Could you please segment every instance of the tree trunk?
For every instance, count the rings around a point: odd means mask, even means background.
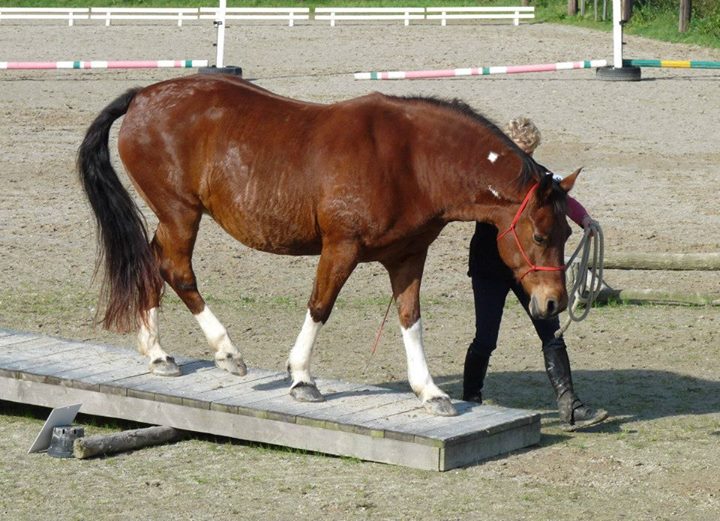
[[[531,0],[522,0],[521,5],[524,6],[529,6],[529,1]]]
[[[679,25],[678,30],[682,33],[687,32],[691,18],[692,0],[680,0],[679,19]]]
[[[578,8],[578,4],[577,0],[568,0],[568,4],[567,11],[568,16],[576,16],[577,14]]]
[[[626,22],[629,21],[632,15],[633,6],[634,0],[622,0],[622,21]]]

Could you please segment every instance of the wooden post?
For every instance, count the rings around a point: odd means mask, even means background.
[[[101,435],[81,438],[75,440],[73,446],[73,455],[79,459],[89,458],[95,456],[127,451],[149,446],[162,444],[178,439],[180,435],[179,431],[171,427],[157,426],[147,428],[132,430],[106,436]]]
[[[672,290],[664,289],[619,289],[603,288],[595,301],[597,304],[604,304],[612,302],[622,302],[630,304],[651,304],[674,305],[699,306],[720,306],[720,295],[697,293],[683,293]]]
[[[662,253],[611,253],[605,255],[604,264],[605,269],[636,270],[667,270],[674,271],[679,270],[702,271],[720,271],[720,253],[690,253],[684,254]]]
[[[568,0],[568,4],[567,11],[568,16],[575,16],[577,15],[578,7],[578,0]]]
[[[633,7],[634,0],[623,0],[622,7],[622,21],[625,22],[629,21],[632,15]]]
[[[679,19],[679,24],[678,28],[679,32],[683,33],[687,32],[691,18],[692,0],[680,0]]]

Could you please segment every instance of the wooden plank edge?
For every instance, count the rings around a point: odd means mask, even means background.
[[[485,460],[504,454],[531,446],[539,444],[541,438],[540,425],[540,416],[536,415],[538,420],[509,430],[497,432],[487,437],[468,440],[440,449],[440,459],[439,470],[444,471],[477,464]]]
[[[151,424],[160,424],[184,430],[224,436],[243,440],[283,446],[316,452],[404,466],[426,470],[440,471],[440,450],[434,447],[409,443],[383,437],[377,437],[339,430],[331,431],[298,424],[202,409],[190,408],[181,405],[151,401],[134,397],[63,387],[32,381],[0,377],[0,399],[48,407],[56,407],[72,403],[83,403],[82,413],[122,419]]]
[[[277,421],[334,431],[339,431],[377,438],[386,438],[402,442],[421,444],[436,448],[445,448],[466,443],[535,422],[539,422],[540,414],[523,417],[479,431],[471,431],[463,435],[443,438],[389,429],[379,429],[366,426],[313,418],[309,416],[295,415],[274,411],[236,405],[222,404],[151,391],[146,391],[106,384],[91,384],[79,380],[65,379],[59,377],[0,369],[0,376],[25,381],[70,388],[82,391],[90,391],[119,396],[124,396],[154,402],[172,404],[193,408],[215,411],[260,419]]]
[[[475,431],[471,431],[466,434],[443,438],[443,447],[449,447],[475,441],[477,439],[481,439],[500,434],[504,432],[524,427],[528,425],[537,425],[539,430],[541,415],[538,413],[532,413],[527,416],[523,416],[509,421],[497,424],[491,427]]]

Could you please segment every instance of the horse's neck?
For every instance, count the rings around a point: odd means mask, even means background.
[[[437,192],[442,199],[438,202],[443,210],[443,218],[446,222],[455,221],[476,221],[497,223],[499,215],[504,215],[508,206],[515,207],[523,197],[522,188],[517,180],[523,167],[523,160],[514,150],[505,146],[481,146],[469,162],[467,157],[448,158],[448,162],[452,166],[443,172],[438,172],[436,178],[447,188]]]

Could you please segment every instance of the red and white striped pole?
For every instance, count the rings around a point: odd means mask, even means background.
[[[538,72],[552,72],[566,70],[595,68],[607,66],[607,60],[583,60],[585,61],[564,62],[545,64],[515,65],[511,66],[478,67],[434,70],[397,71],[377,72],[362,72],[353,74],[355,79],[376,80],[445,78],[463,76],[479,76],[501,74],[512,74]]]

